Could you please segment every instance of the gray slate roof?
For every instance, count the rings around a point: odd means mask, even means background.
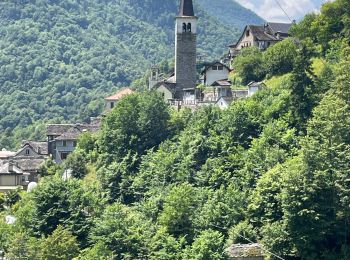
[[[231,87],[231,82],[227,79],[221,79],[223,80],[218,80],[214,82],[211,86],[220,86],[227,87]]]
[[[17,166],[13,164],[9,162],[7,163],[6,163],[0,166],[0,174],[22,174],[23,172],[23,170]],[[12,170],[10,170],[10,165],[12,164],[13,166]]]
[[[289,30],[293,24],[291,23],[275,23],[269,22],[268,24],[269,26],[273,31],[275,33],[279,32],[283,34],[288,34],[289,32]]]
[[[74,124],[50,124],[48,125],[47,126],[47,130],[46,132],[48,136],[59,136],[66,132],[67,131],[71,128],[75,126]]]
[[[194,16],[194,12],[192,0],[181,0],[180,7],[179,16]]]
[[[70,129],[55,139],[58,140],[77,140],[78,138],[82,133],[82,131],[77,127],[71,127]]]
[[[278,41],[278,39],[274,36],[270,34],[269,35],[265,29],[264,25],[262,26],[253,25],[249,25],[248,27],[253,35],[259,40],[262,41]]]
[[[249,83],[248,86],[251,87],[266,87],[265,83],[261,82],[257,82],[253,81]]]
[[[24,141],[22,144],[22,148],[23,148],[27,145],[28,145],[32,147],[34,151],[40,155],[48,155],[48,146],[47,142],[43,141],[44,142],[34,141]],[[18,153],[23,150],[21,148],[20,151],[16,152]]]
[[[99,131],[100,127],[100,123],[97,122],[96,124],[53,124],[47,125],[47,135],[50,136],[57,136],[56,140],[76,140],[80,134],[86,131],[88,132],[95,133]]]
[[[41,165],[45,162],[46,158],[45,157],[39,158],[35,157],[37,158],[31,157],[33,158],[27,157],[20,157],[18,158],[14,158],[13,161],[15,165],[19,167],[22,171],[27,172],[36,172],[40,169]]]

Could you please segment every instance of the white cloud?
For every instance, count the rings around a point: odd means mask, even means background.
[[[265,19],[271,21],[288,22],[289,20],[287,16],[281,9],[275,0],[236,0],[241,4],[246,7],[252,10]],[[277,0],[283,8],[291,19],[297,20],[303,17],[307,13],[311,12],[315,12],[320,9],[321,4],[325,2],[324,0]]]

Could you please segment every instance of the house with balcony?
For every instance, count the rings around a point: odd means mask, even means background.
[[[80,135],[85,132],[95,133],[99,130],[100,126],[100,121],[96,120],[90,124],[53,124],[47,125],[47,137],[48,153],[56,163],[60,164],[67,159],[68,155],[74,151],[77,145],[77,141]]]

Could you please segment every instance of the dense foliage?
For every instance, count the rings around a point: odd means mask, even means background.
[[[350,36],[347,32],[347,18],[350,10],[347,0],[339,0],[325,5],[321,14],[314,16],[315,21],[322,18],[322,23],[312,23],[316,30],[326,32],[330,22],[342,26],[335,35],[337,40],[325,44],[312,34],[300,33],[305,21],[292,30],[301,37],[297,47],[287,41],[260,55],[268,57],[275,52],[277,57],[296,53],[291,65],[275,59],[286,67],[271,67],[265,82],[267,86],[252,97],[234,102],[226,111],[213,107],[204,107],[195,111],[188,110],[174,111],[163,102],[161,96],[152,92],[131,95],[121,101],[104,119],[102,129],[97,135],[84,134],[78,142],[78,148],[63,167],[73,169],[73,179],[62,180],[62,169],[55,169],[50,162],[45,167],[47,175],[31,193],[16,194],[16,200],[6,206],[1,214],[15,216],[18,220],[11,226],[0,220],[0,245],[10,257],[34,259],[106,259],[113,257],[121,259],[228,259],[224,249],[234,243],[259,242],[272,260],[277,255],[285,259],[336,259],[345,260],[350,258],[350,207],[350,186],[349,182],[350,156]],[[337,11],[337,18],[328,14],[330,9]],[[60,236],[66,243],[52,243]],[[278,51],[282,46],[291,46],[288,50]]]
[[[12,148],[27,138],[39,140],[43,138],[44,123],[53,122],[79,122],[86,121],[92,116],[97,116],[102,110],[104,97],[122,86],[126,86],[143,75],[148,68],[153,64],[172,59],[174,55],[174,18],[178,11],[178,0],[152,0],[142,1],[122,0],[84,1],[74,0],[50,1],[28,0],[0,1],[0,93],[1,97],[0,112],[0,148]],[[199,24],[198,48],[201,53],[205,52],[209,59],[221,55],[227,44],[237,38],[239,33],[239,25],[228,26],[206,12],[206,7],[199,2],[195,5],[196,12],[201,18]],[[246,15],[248,23],[251,12],[242,9]],[[231,9],[221,7],[228,15]]]

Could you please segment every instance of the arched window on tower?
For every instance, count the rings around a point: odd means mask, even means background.
[[[186,24],[187,23],[183,23],[182,30],[184,32],[188,31],[187,30],[186,27],[187,29]]]
[[[192,27],[191,29],[191,23],[188,23],[187,26],[187,31],[190,32],[191,32]]]

